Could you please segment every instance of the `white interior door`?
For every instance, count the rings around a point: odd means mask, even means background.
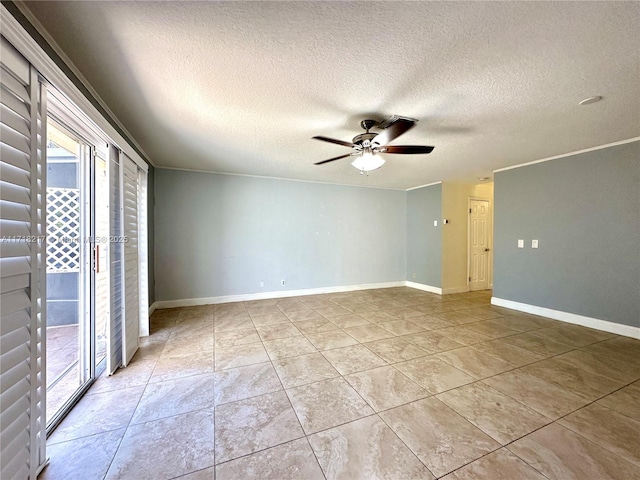
[[[469,241],[469,291],[489,289],[490,229],[489,201],[483,200],[470,200]]]

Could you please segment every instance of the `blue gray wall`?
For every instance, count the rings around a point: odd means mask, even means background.
[[[406,192],[390,190],[340,186],[271,179],[167,170],[158,168],[155,172],[155,289],[157,301],[325,287],[400,281],[405,280],[406,214]],[[286,287],[280,285],[281,279],[286,279]]]
[[[441,288],[442,250],[442,233],[441,228],[442,206],[442,184],[438,184],[413,190],[407,192],[407,259],[406,280]],[[438,220],[438,226],[433,225],[434,220]]]
[[[633,326],[640,326],[640,142],[633,142],[495,174],[495,216],[494,237],[495,257],[494,296],[500,298]],[[517,249],[517,239],[525,239],[525,249]],[[539,239],[539,249],[531,249],[531,239]]]

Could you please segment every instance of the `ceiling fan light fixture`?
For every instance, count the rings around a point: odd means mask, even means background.
[[[364,151],[361,155],[356,157],[356,158],[351,164],[353,167],[362,172],[366,172],[378,169],[385,163],[385,160],[381,157],[369,151]]]

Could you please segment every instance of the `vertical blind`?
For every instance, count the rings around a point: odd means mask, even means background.
[[[45,397],[44,358],[45,272],[45,174],[44,155],[46,104],[46,88],[39,82],[37,70],[2,36],[0,48],[1,115],[0,120],[0,255],[0,403],[2,411],[0,417],[0,478],[34,478],[45,461]]]

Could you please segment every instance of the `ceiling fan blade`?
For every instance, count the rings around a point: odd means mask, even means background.
[[[351,153],[349,154],[343,155],[325,160],[318,162],[314,163],[314,165],[321,165],[330,162],[345,158],[350,156],[352,155]]]
[[[354,145],[353,143],[349,142],[347,142],[323,136],[314,136],[313,139],[315,139],[327,142],[344,146],[349,147],[353,147]]]
[[[388,127],[377,135],[373,140],[373,142],[378,143],[381,147],[392,141],[410,129],[415,125],[415,121],[410,120],[402,118],[400,118]]]
[[[433,146],[420,146],[409,145],[405,146],[392,146],[380,147],[380,153],[399,154],[427,154],[432,152],[434,148]]]

